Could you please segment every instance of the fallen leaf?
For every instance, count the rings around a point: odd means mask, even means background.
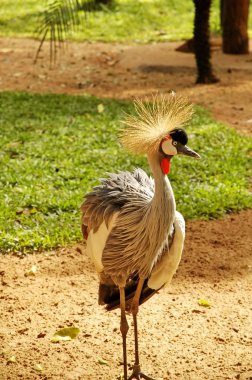
[[[10,356],[7,360],[7,363],[15,363],[16,361],[16,357],[14,355]]]
[[[38,372],[42,372],[43,371],[43,367],[39,364],[35,364],[33,368],[34,370]]]
[[[107,361],[102,358],[98,357],[97,358],[97,362],[102,365],[109,365]]]
[[[203,299],[202,299],[198,301],[198,304],[201,306],[211,308],[211,304],[207,301]]]
[[[102,104],[98,104],[97,108],[98,112],[98,113],[102,113],[104,110],[104,105]]]
[[[68,327],[59,330],[54,334],[51,340],[51,342],[56,343],[62,341],[68,341],[76,338],[80,332],[80,329],[75,327]]]
[[[25,277],[30,276],[35,276],[36,272],[37,272],[37,268],[36,265],[33,265],[29,271],[25,273]]]

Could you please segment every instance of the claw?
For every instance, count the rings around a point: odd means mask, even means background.
[[[133,371],[132,375],[126,380],[130,380],[134,379],[139,380],[143,379],[150,380],[155,380],[155,379],[150,377],[146,375],[142,372],[141,373],[140,366],[138,365],[134,365],[133,367]]]
[[[130,380],[134,379],[139,380],[143,379],[150,380],[157,380],[155,379],[150,377],[141,372],[142,373],[140,373],[137,375],[133,374],[127,379]]]

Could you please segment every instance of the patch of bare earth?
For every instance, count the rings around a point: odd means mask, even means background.
[[[226,216],[223,220],[206,222],[188,222],[185,250],[179,269],[170,286],[141,306],[139,315],[141,360],[144,371],[157,378],[189,380],[252,379],[251,294],[252,210],[246,210],[238,214]],[[21,259],[15,256],[1,256],[0,269],[0,380],[32,379],[95,380],[115,380],[123,372],[119,318],[119,311],[107,313],[97,303],[97,278],[93,268],[85,254],[85,246],[80,245],[43,254],[29,255]],[[251,135],[252,115],[251,105],[252,97],[252,56],[224,56],[218,48],[213,51],[213,64],[221,81],[218,85],[204,86],[194,85],[196,72],[193,54],[177,53],[178,43],[137,46],[98,44],[72,44],[56,69],[48,69],[48,55],[41,58],[36,66],[31,65],[36,46],[34,40],[0,39],[0,86],[2,90],[66,93],[80,95],[88,93],[103,97],[130,98],[136,95],[147,95],[157,90],[165,93],[173,89],[188,96],[193,102],[207,106],[216,117],[227,122],[241,132]],[[51,343],[50,339],[55,331],[61,327],[74,325],[81,329],[80,337],[70,342]],[[129,361],[133,365],[133,333],[131,325],[128,339]],[[208,300],[213,307],[207,309],[197,304],[199,299]],[[34,264],[37,268],[36,276],[24,276]],[[42,368],[42,373],[33,368],[39,364]],[[100,364],[99,358],[106,360],[108,365]],[[17,359],[13,363],[8,360],[13,356]]]
[[[57,65],[54,69],[49,69],[49,46],[45,47],[36,65],[32,65],[38,45],[38,41],[17,39],[0,39],[0,90],[10,90],[57,93],[65,93],[79,95],[87,93],[102,97],[126,99],[136,96],[149,95],[157,91],[166,93],[172,89],[188,97],[191,101],[208,107],[216,117],[227,122],[231,125],[243,132],[252,135],[252,111],[251,107],[252,97],[252,53],[245,55],[224,55],[216,43],[213,48],[213,64],[215,71],[221,82],[213,85],[195,85],[196,72],[194,55],[175,51],[182,43],[163,43],[139,46],[131,46],[119,44],[91,43],[76,43],[67,45],[67,51],[59,57]]]

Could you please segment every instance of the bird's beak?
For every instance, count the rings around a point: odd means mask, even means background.
[[[179,146],[177,148],[178,154],[182,154],[188,156],[199,159],[201,158],[200,155],[185,145],[179,144]]]

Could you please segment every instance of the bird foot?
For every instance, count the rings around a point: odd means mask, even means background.
[[[138,365],[134,365],[133,367],[133,371],[132,375],[127,379],[130,380],[134,379],[139,380],[143,379],[150,380],[155,380],[155,379],[150,377],[146,375],[142,372],[141,373],[140,366]]]

